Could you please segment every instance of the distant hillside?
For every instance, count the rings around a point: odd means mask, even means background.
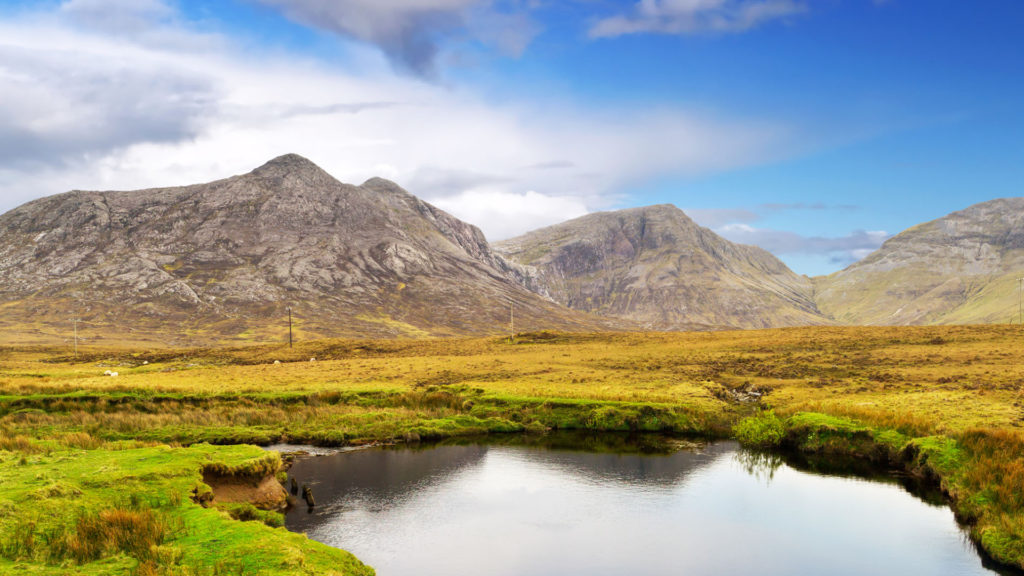
[[[781,261],[760,248],[734,244],[698,225],[673,205],[663,205],[592,214],[495,244],[496,250],[532,271],[532,288],[571,308],[612,317],[637,321],[647,329],[674,330],[702,327],[758,328],[828,323],[818,311],[812,298],[811,280],[793,273]]]
[[[387,180],[372,179],[359,186],[342,184],[303,157],[287,154],[249,173],[202,185],[128,192],[71,192],[30,202],[0,217],[0,328],[8,340],[70,335],[70,318],[79,317],[87,338],[130,339],[148,335],[173,344],[228,339],[254,340],[281,339],[287,334],[286,308],[293,307],[299,336],[398,336],[492,334],[507,331],[510,303],[514,303],[518,329],[595,330],[631,326],[590,316],[564,308],[524,288],[522,273],[492,252],[481,231],[418,199]]]
[[[939,219],[913,227],[890,239],[876,252],[842,271],[815,280],[817,304],[823,312],[846,324],[950,324],[1018,322],[1018,278],[1024,276],[1024,198],[1010,198],[981,203]]]

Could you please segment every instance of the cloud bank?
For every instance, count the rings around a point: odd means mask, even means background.
[[[801,256],[824,256],[828,262],[834,265],[846,266],[867,256],[878,248],[893,235],[885,231],[856,230],[846,235],[836,237],[806,236],[790,231],[754,226],[768,216],[784,211],[820,212],[825,211],[847,212],[859,210],[858,206],[845,204],[833,205],[822,203],[765,203],[752,208],[712,209],[685,210],[697,223],[710,228],[720,235],[734,242],[759,246],[778,256],[796,255]]]
[[[755,227],[740,223],[732,223],[716,228],[716,232],[733,242],[756,245],[776,255],[818,255],[827,254],[831,263],[844,266],[863,258],[879,248],[892,235],[885,231],[872,231],[858,230],[843,236],[835,237],[804,236],[793,232]]]

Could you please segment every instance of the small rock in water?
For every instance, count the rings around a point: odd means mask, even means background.
[[[303,498],[306,502],[310,509],[315,506],[315,503],[311,488],[306,484],[302,489],[302,494]]]

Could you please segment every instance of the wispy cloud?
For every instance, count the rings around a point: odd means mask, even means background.
[[[859,210],[861,207],[850,204],[844,204],[834,205],[818,202],[816,203],[766,203],[759,206],[760,209],[770,212],[799,211],[827,211],[832,210],[842,212],[851,212]]]
[[[844,236],[832,237],[806,236],[790,231],[761,227],[753,225],[779,212],[796,211],[822,212],[827,211],[848,212],[859,210],[858,206],[845,204],[837,205],[821,203],[798,203],[764,203],[751,208],[701,209],[686,209],[686,213],[697,223],[710,228],[722,236],[734,242],[759,246],[777,255],[809,255],[823,257],[833,264],[846,265],[863,258],[881,246],[891,235],[884,231],[854,231]]]
[[[377,46],[397,64],[420,75],[430,76],[436,72],[436,59],[446,40],[452,36],[467,36],[479,42],[490,45],[505,54],[520,55],[538,31],[538,26],[517,3],[499,3],[489,0],[407,0],[403,1],[361,0],[249,0],[276,8],[295,22]]]
[[[880,247],[892,235],[885,231],[872,231],[858,230],[844,236],[834,237],[804,236],[793,232],[754,227],[744,223],[732,223],[716,228],[715,231],[733,242],[756,245],[778,255],[827,255],[832,263],[844,265],[861,259]]]
[[[759,220],[763,217],[756,212],[745,208],[727,208],[725,209],[685,209],[686,214],[699,224],[706,227],[715,228],[726,225],[740,223],[751,223]]]
[[[671,34],[725,33],[734,33],[749,30],[767,22],[799,14],[807,10],[805,3],[795,0],[639,0],[628,13],[618,14],[598,20],[590,27],[589,34],[592,38],[605,38],[644,33]]]

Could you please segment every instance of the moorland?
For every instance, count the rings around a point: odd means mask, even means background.
[[[350,555],[284,530],[280,510],[287,476],[281,455],[256,447],[280,442],[334,446],[427,441],[464,434],[541,434],[554,429],[665,433],[710,438],[736,437],[747,446],[859,457],[897,468],[939,485],[974,540],[997,562],[1024,567],[1024,351],[1020,326],[962,327],[819,327],[691,333],[525,333],[509,338],[374,340],[329,340],[216,348],[114,347],[16,346],[0,348],[0,571],[33,574],[368,574],[373,572]],[[226,490],[224,486],[251,486],[254,490]]]

